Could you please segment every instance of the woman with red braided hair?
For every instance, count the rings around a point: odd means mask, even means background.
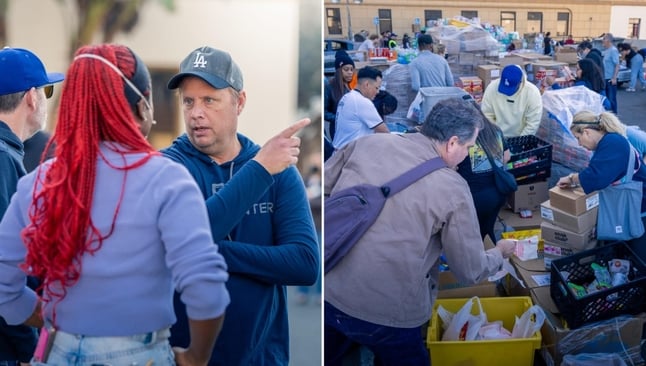
[[[81,47],[76,53],[63,86],[58,121],[51,143],[55,144],[55,156],[19,181],[18,188],[0,225],[0,314],[10,323],[44,327],[31,365],[206,365],[223,320],[225,309],[230,300],[225,285],[228,276],[224,260],[213,243],[204,201],[198,188],[185,168],[158,154],[144,138],[153,123],[150,74],[140,58],[125,46],[104,44]],[[174,289],[180,292],[189,316],[191,343],[186,349],[169,347],[169,326],[175,322],[172,300]],[[24,285],[27,274],[43,280],[41,297]]]

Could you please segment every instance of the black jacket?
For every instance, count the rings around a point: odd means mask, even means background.
[[[587,54],[585,58],[589,59],[594,62],[600,67],[602,74],[603,76],[604,74],[603,57],[601,53],[598,49],[591,49],[589,53]]]

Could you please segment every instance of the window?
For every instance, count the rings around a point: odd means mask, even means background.
[[[440,10],[424,10],[424,24],[425,26],[429,26],[429,22],[429,21],[433,22],[439,20],[437,19],[442,19],[442,11]],[[431,26],[433,23],[430,24]]]
[[[516,12],[501,12],[500,15],[500,23],[503,28],[506,32],[509,32],[516,31]]]
[[[461,16],[462,16],[465,18],[470,19],[477,18],[478,16],[478,12],[474,10],[462,10],[461,12]]]
[[[627,36],[628,34],[628,38],[639,38],[640,32],[640,28],[641,18],[629,18],[629,24],[628,31]]]
[[[527,32],[530,33],[537,33],[542,32],[542,24],[543,16],[542,12],[528,12],[527,17]]]
[[[566,12],[559,12],[557,15],[557,22],[556,35],[559,36],[565,36],[569,34],[569,21],[570,17],[569,16],[570,14]]]
[[[379,22],[379,27],[380,33],[386,31],[392,31],[392,21],[391,10],[389,9],[380,9],[378,10]]]
[[[155,109],[155,115],[156,125],[152,128],[148,139],[155,148],[162,148],[170,145],[179,132],[182,119],[179,109],[179,101],[176,90],[169,90],[166,85],[169,79],[178,72],[176,69],[163,69],[149,68],[150,72],[153,98],[153,102]]]
[[[326,17],[328,32],[328,34],[333,35],[342,34],[341,22],[340,15],[340,8],[326,8]]]

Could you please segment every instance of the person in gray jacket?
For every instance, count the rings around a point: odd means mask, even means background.
[[[339,263],[325,275],[324,333],[325,341],[325,365],[339,365],[349,349],[358,344],[368,347],[380,365],[412,366],[429,365],[429,356],[421,335],[421,328],[430,318],[438,284],[440,255],[444,254],[454,275],[463,283],[477,283],[500,270],[504,260],[514,252],[514,242],[505,239],[498,241],[496,247],[485,251],[469,186],[454,168],[466,157],[484,123],[482,115],[471,102],[456,97],[440,101],[433,108],[421,128],[421,133],[399,135],[393,134],[376,134],[352,141],[333,155],[325,164],[324,194],[328,195],[360,183],[381,185],[425,161],[440,156],[447,166],[424,177],[389,199],[374,224]]]

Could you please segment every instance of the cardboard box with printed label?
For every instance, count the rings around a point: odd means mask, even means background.
[[[596,233],[596,226],[581,233],[577,233],[554,225],[548,222],[544,221],[541,224],[541,238],[547,243],[552,243],[567,248],[580,251],[594,248],[597,244]]]
[[[596,225],[597,217],[598,207],[595,207],[588,211],[587,211],[580,215],[576,216],[555,208],[553,208],[549,200],[547,200],[541,204],[540,210],[542,219],[562,228],[578,233],[585,232]]]
[[[554,187],[549,190],[549,198],[551,207],[558,209],[574,216],[578,216],[598,206],[599,204],[599,197],[596,191],[589,194],[585,194],[582,189],[578,188],[574,189],[562,189],[558,187]]]
[[[545,286],[549,288],[550,278],[550,271],[544,267],[542,258],[526,261],[522,261],[513,255],[510,260],[516,271],[519,280],[523,282],[521,285],[517,280],[511,276],[508,276],[506,281],[503,281],[503,285],[506,293],[509,296],[531,296],[531,289]]]
[[[549,270],[551,267],[551,261],[555,260],[581,252],[582,250],[572,248],[566,245],[544,242],[544,251],[543,256],[544,264],[545,268]],[[593,247],[588,249],[592,249]]]
[[[501,67],[496,65],[479,65],[477,68],[477,75],[483,82],[483,88],[485,88],[489,85],[492,80],[500,78],[501,74]]]
[[[517,191],[511,194],[508,198],[508,205],[513,212],[519,212],[522,210],[537,210],[540,206],[541,203],[548,199],[548,185],[546,181],[539,182],[528,184],[519,185]]]

